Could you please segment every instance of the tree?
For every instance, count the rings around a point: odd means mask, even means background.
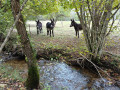
[[[33,20],[34,17],[34,20],[36,16],[42,15],[46,15],[50,13],[57,12],[58,12],[58,8],[59,4],[57,0],[29,0],[27,3],[25,8],[22,13],[24,14],[24,18],[26,18],[30,20]]]
[[[39,74],[37,62],[35,53],[33,49],[29,39],[27,33],[25,25],[22,14],[21,13],[18,22],[17,20],[16,26],[18,34],[20,37],[20,39],[23,51],[27,59],[28,71],[28,77],[26,82],[26,86],[28,90],[35,89],[33,88],[38,88],[39,84]],[[20,0],[11,0],[11,5],[14,18],[15,21],[16,17],[18,14],[21,8],[20,7]]]
[[[54,18],[55,22],[55,25],[57,21],[60,20],[64,20],[64,17],[68,17],[70,15],[69,12],[70,14],[70,9],[64,9],[62,6],[58,5],[58,11],[49,13],[50,14],[48,14],[44,16],[48,19]]]
[[[73,3],[73,7],[75,8],[76,12],[81,23],[83,28],[84,38],[85,36],[86,45],[90,54],[89,56],[90,60],[94,61],[95,62],[100,59],[103,53],[103,49],[105,42],[106,37],[108,36],[112,29],[114,22],[114,16],[118,11],[120,8],[120,1],[118,0],[75,0],[71,3]],[[109,27],[110,20],[113,19],[111,24],[110,27],[111,28],[107,28]],[[117,1],[118,3],[115,2]],[[112,11],[115,10],[114,12]]]

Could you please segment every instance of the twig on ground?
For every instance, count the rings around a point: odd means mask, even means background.
[[[78,59],[77,62],[83,69],[84,67],[84,58],[81,62],[81,64]]]

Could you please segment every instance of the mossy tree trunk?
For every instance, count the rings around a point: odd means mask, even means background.
[[[22,14],[21,14],[18,21],[17,20],[16,26],[18,34],[20,37],[20,39],[23,51],[26,56],[27,60],[28,68],[28,77],[26,82],[26,86],[28,90],[35,89],[33,88],[38,88],[39,84],[39,76],[38,65],[36,60],[36,56],[34,51],[30,43],[30,41],[28,37],[25,25]],[[11,5],[14,18],[15,20],[16,18],[16,17],[20,10],[20,0],[11,0]]]

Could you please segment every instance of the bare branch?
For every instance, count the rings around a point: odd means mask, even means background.
[[[75,11],[79,19],[80,22],[80,15],[75,4],[75,0],[73,3],[73,4],[75,8]]]
[[[88,3],[87,7],[88,5],[88,9],[90,13],[91,19],[94,18],[92,16],[92,12],[91,12],[89,0],[87,0],[87,5]]]
[[[97,8],[99,9],[102,4],[104,0],[101,0]],[[100,8],[100,10],[101,10],[101,9]]]
[[[110,18],[110,19],[114,17],[114,16],[118,11],[119,9],[120,11],[120,6],[112,15]]]
[[[114,17],[113,16],[113,20],[109,30],[107,34],[105,35],[108,36],[112,30],[113,25],[115,21]]]

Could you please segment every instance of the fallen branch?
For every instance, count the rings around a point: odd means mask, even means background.
[[[14,23],[8,33],[5,39],[0,48],[0,52],[1,54],[2,50],[7,42],[13,30],[13,29],[15,26],[17,22],[18,21],[21,14],[21,10],[22,11],[24,6],[28,0],[25,0],[20,8],[20,10]]]
[[[85,55],[79,54],[88,61],[94,66],[98,73],[101,78],[102,78],[102,76],[99,71],[98,68],[98,66],[96,65],[90,60],[84,56]],[[101,69],[101,68],[100,67],[100,69]],[[108,74],[107,73],[107,75],[108,75]]]
[[[104,72],[107,76],[111,78],[108,74],[107,72],[106,72],[102,69],[96,65],[90,60],[86,57],[84,55],[80,54],[80,55],[93,65],[97,71],[100,77],[102,78],[102,76],[99,71],[98,69],[99,69]],[[78,62],[78,64],[79,64],[79,63]]]

